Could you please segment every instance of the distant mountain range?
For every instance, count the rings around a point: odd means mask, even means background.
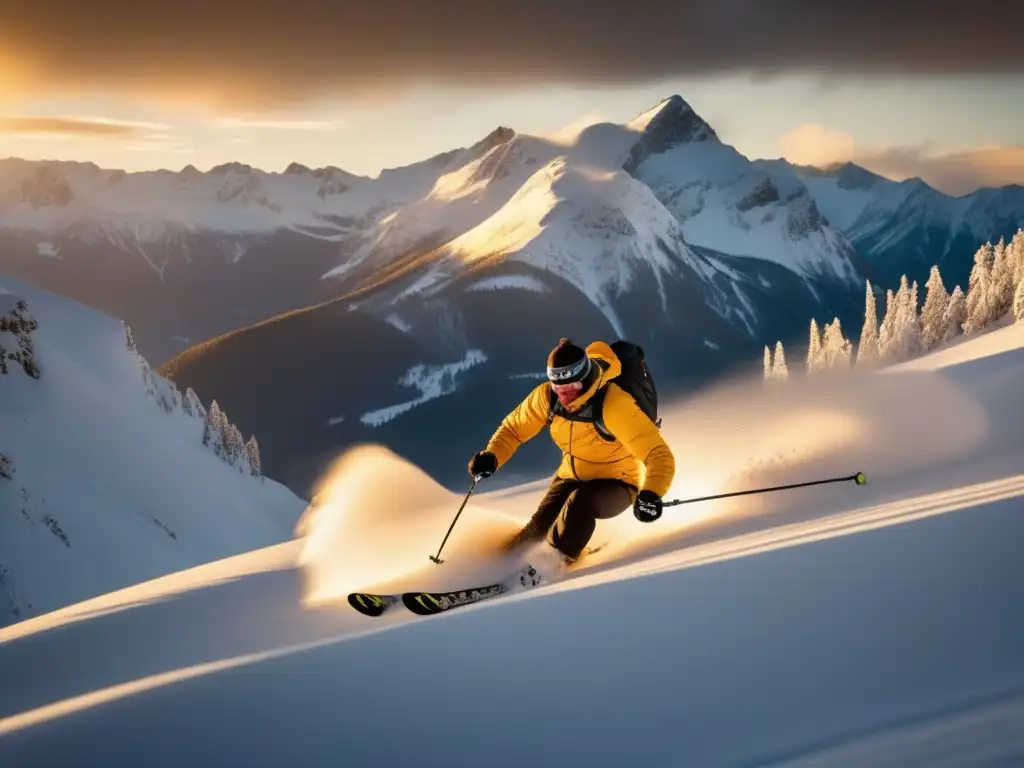
[[[367,440],[387,443],[447,483],[463,482],[465,453],[478,448],[501,417],[536,381],[547,352],[563,334],[579,339],[628,337],[645,345],[666,394],[685,390],[735,366],[759,360],[764,343],[805,337],[808,319],[840,317],[848,334],[860,326],[865,278],[884,290],[906,272],[923,283],[932,262],[949,268],[947,286],[967,272],[977,244],[1024,223],[1018,186],[978,196],[973,205],[933,192],[914,205],[913,182],[895,183],[853,166],[814,170],[779,161],[751,161],[726,144],[684,100],[675,95],[625,124],[597,124],[557,141],[499,128],[476,144],[370,178],[295,165],[278,174],[231,163],[211,170],[127,174],[87,164],[0,162],[0,267],[118,315],[132,324],[140,350],[177,383],[221,402],[242,430],[260,436],[265,471],[302,495],[340,446]],[[551,449],[540,444],[516,462],[527,471],[537,470]]]
[[[888,288],[896,285],[903,273],[923,286],[933,263],[938,265],[948,291],[958,284],[965,290],[975,251],[986,241],[997,242],[1001,236],[1008,242],[1024,224],[1024,185],[980,189],[964,196],[954,197],[938,191],[917,177],[896,183],[850,162],[826,168],[793,167],[828,221],[842,232],[869,263],[880,284]],[[761,161],[758,165],[772,165]]]

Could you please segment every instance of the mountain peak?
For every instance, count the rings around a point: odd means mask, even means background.
[[[718,136],[708,123],[701,118],[689,104],[680,95],[672,95],[628,123],[627,127],[641,132],[641,137],[631,150],[629,159],[622,168],[632,174],[641,163],[652,155],[660,154],[684,143],[704,141],[719,141]]]
[[[498,126],[486,136],[468,149],[469,156],[476,157],[482,156],[494,148],[510,141],[516,136],[516,132],[510,128],[502,126]]]
[[[850,161],[830,165],[825,171],[836,178],[838,187],[852,190],[856,189],[865,190],[871,189],[880,182],[886,181],[883,177],[869,170]]]

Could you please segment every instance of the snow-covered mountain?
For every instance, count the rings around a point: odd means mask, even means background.
[[[182,394],[151,370],[142,356],[128,346],[129,334],[121,322],[7,276],[0,278],[0,410],[0,626],[150,578],[289,538],[304,504],[279,483],[260,475],[259,444],[254,439],[247,447],[229,419],[217,418],[212,401],[208,412],[193,391]]]
[[[282,173],[271,173],[240,163],[227,163],[202,173],[190,165],[179,172],[161,171],[128,173],[85,163],[0,160],[0,268],[132,323],[141,352],[159,363],[190,345],[281,312],[329,298],[331,288],[318,279],[347,252],[346,239],[429,192],[440,175],[479,156],[504,134],[501,129],[472,147],[454,150],[404,168],[383,171],[377,178],[356,177],[334,167],[310,169],[295,163]]]
[[[132,322],[142,352],[159,363],[193,344],[287,311],[413,274],[423,282],[406,284],[411,292],[446,282],[485,262],[507,258],[541,266],[571,280],[605,256],[600,243],[640,230],[647,255],[626,258],[639,263],[609,270],[586,291],[615,326],[612,295],[627,291],[642,263],[650,263],[659,282],[674,257],[696,267],[691,246],[708,254],[773,261],[807,277],[856,282],[859,278],[851,247],[825,226],[800,181],[768,174],[726,145],[681,97],[673,96],[624,125],[598,124],[557,140],[523,135],[502,126],[475,144],[370,178],[358,177],[332,167],[313,170],[294,164],[282,173],[269,173],[237,162],[203,172],[189,166],[182,170],[128,173],[84,163],[0,161],[0,263],[7,271]],[[730,295],[716,300],[722,313],[735,299]]]
[[[958,284],[965,290],[974,254],[983,243],[1004,237],[1007,243],[1024,224],[1024,185],[1011,185],[1000,188],[984,188],[957,198],[943,193],[918,178],[895,182],[850,162],[821,169],[810,167],[792,167],[781,161],[759,162],[760,167],[784,168],[795,171],[829,222],[846,236],[870,264],[880,283],[886,286],[897,283],[902,273],[923,285],[933,264],[939,265],[948,288]]]
[[[471,450],[531,383],[521,376],[540,371],[548,351],[563,334],[583,339],[626,337],[644,346],[666,396],[755,357],[766,339],[804,334],[808,315],[857,321],[865,286],[852,249],[824,223],[799,179],[764,172],[723,143],[682,99],[673,96],[625,125],[597,124],[558,140],[497,131],[468,161],[443,173],[422,198],[397,210],[352,239],[352,255],[323,277],[342,297],[218,337],[172,359],[161,370],[180,385],[215,393],[244,428],[265,436],[280,454],[267,457],[267,466],[301,495],[337,449],[352,442],[381,441],[423,463],[448,482],[462,482],[462,453]],[[443,424],[447,436],[442,447],[428,436]],[[269,410],[262,405],[272,399],[283,405]],[[241,368],[250,373],[244,381],[233,373]]]
[[[85,754],[99,764],[163,766],[398,765],[497,766],[1009,766],[1024,763],[1024,645],[1022,637],[1024,454],[1024,324],[1018,323],[889,370],[822,379],[793,377],[780,387],[749,381],[713,389],[665,413],[665,436],[679,457],[673,499],[867,472],[867,487],[844,483],[676,506],[654,524],[642,525],[629,514],[596,523],[600,549],[552,584],[422,620],[401,609],[372,620],[350,610],[347,590],[459,588],[508,573],[515,562],[493,556],[493,543],[531,515],[545,483],[490,493],[490,479],[469,502],[438,565],[429,562],[463,494],[445,492],[414,467],[382,451],[358,451],[327,477],[324,498],[302,521],[300,539],[128,588],[0,631],[0,765],[69,765]]]
[[[431,289],[482,262],[505,259],[527,263],[575,280],[601,260],[616,264],[615,280],[606,274],[584,289],[598,306],[610,294],[628,289],[629,276],[637,270],[631,259],[662,273],[674,256],[701,271],[690,246],[736,257],[748,257],[779,263],[801,276],[857,282],[862,278],[853,262],[855,255],[842,236],[825,226],[806,188],[793,174],[767,173],[720,139],[680,96],[673,96],[625,125],[599,123],[557,140],[507,133],[477,159],[439,178],[427,196],[383,219],[365,236],[359,250],[326,277],[342,279],[361,276],[354,286],[379,285],[392,273],[415,279],[408,291]],[[636,241],[645,255],[634,258],[615,251],[622,243]]]

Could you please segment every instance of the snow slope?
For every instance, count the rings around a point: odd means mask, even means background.
[[[453,586],[500,572],[487,549],[528,515],[541,489],[535,486],[482,494],[470,502],[438,567],[429,561],[460,499],[380,448],[355,451],[338,462],[292,541],[138,585],[0,631],[0,666],[9,672],[0,693],[0,764],[56,765],[87,752],[95,762],[150,765],[566,765],[1011,765],[1024,761],[1024,643],[1024,561],[1019,557],[1024,491],[1024,415],[1014,404],[1024,378],[1024,323],[903,367],[842,377],[793,377],[782,387],[755,381],[729,382],[666,410],[665,432],[681,460],[670,498],[866,470],[869,486],[833,485],[670,508],[658,523],[642,527],[628,514],[599,524],[598,540],[610,544],[553,585],[424,620],[399,611],[374,621],[353,613],[339,596],[355,586]],[[58,657],[63,674],[47,674]]]
[[[31,337],[41,376],[35,380],[9,361],[9,374],[0,376],[0,453],[13,460],[14,472],[0,483],[0,626],[166,573],[287,539],[304,503],[274,480],[253,478],[242,464],[230,466],[202,444],[203,419],[187,416],[166,381],[152,373],[138,354],[126,348],[126,331],[119,321],[2,275],[8,293],[0,296],[0,313],[6,314],[20,296],[39,325]],[[13,352],[10,334],[0,333],[0,344]],[[165,395],[167,410],[158,400]]]

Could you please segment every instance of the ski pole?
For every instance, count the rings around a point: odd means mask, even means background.
[[[475,474],[468,492],[453,520],[438,550],[436,555],[430,555],[429,559],[438,564],[445,562],[439,558],[441,551],[448,539],[455,525],[474,490],[477,483],[481,476]]]
[[[805,482],[771,487],[719,494],[695,498],[675,500],[666,502],[662,506],[671,506],[736,496],[769,492],[830,483],[853,481],[858,485],[866,485],[866,477],[864,472],[859,472],[853,475]]]

